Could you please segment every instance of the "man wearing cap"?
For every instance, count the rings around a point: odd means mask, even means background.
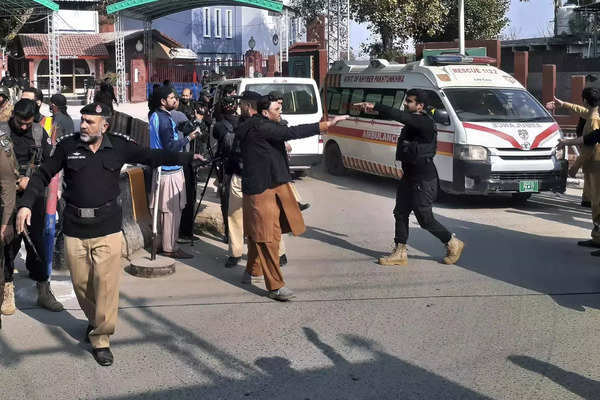
[[[162,255],[178,259],[190,258],[194,257],[177,247],[177,242],[182,211],[186,204],[186,190],[183,169],[181,165],[174,165],[168,166],[162,165],[160,185],[156,185],[156,177],[152,181],[151,210],[156,200],[154,193],[159,190],[158,206],[160,221],[162,228]],[[178,131],[171,115],[176,106],[176,94],[170,86],[163,86],[158,89],[157,97],[160,101],[160,106],[150,117],[149,123],[150,129],[150,147],[156,149],[163,149],[177,152],[181,151],[198,135],[197,130],[184,137]]]
[[[6,86],[0,86],[0,122],[6,122],[10,119],[12,112],[13,108],[13,104],[10,100],[10,92]]]
[[[154,166],[190,163],[203,158],[189,153],[153,150],[140,147],[129,136],[107,133],[111,111],[108,105],[100,103],[92,103],[81,109],[80,133],[65,136],[59,141],[53,154],[32,177],[21,203],[17,218],[17,232],[22,232],[31,221],[31,206],[56,173],[63,168],[66,187],[63,195],[67,204],[64,215],[64,241],[66,258],[77,299],[89,322],[86,334],[93,348],[92,353],[99,364],[105,366],[112,365],[113,358],[108,337],[114,333],[117,318],[119,291],[119,282],[121,273],[122,211],[118,201],[120,169],[126,163],[139,163]]]
[[[286,127],[281,125],[281,105],[271,97],[265,96],[258,101],[257,108],[258,113],[238,127],[236,135],[240,141],[243,158],[242,182],[244,231],[248,239],[248,261],[244,278],[256,276],[261,272],[264,277],[269,297],[281,301],[286,301],[295,297],[292,291],[285,286],[279,263],[279,250],[281,234],[291,232],[297,236],[305,231],[304,222],[296,201],[288,183],[291,179],[285,147],[285,141],[317,135],[348,116],[338,116],[326,122]]]
[[[72,118],[68,115],[67,108],[67,101],[65,96],[61,94],[55,94],[51,97],[50,108],[53,115],[57,131],[56,132],[56,137],[59,138],[65,135],[73,134],[74,130],[74,124]]]
[[[37,107],[34,101],[27,99],[22,99],[15,104],[12,116],[8,123],[0,123],[0,131],[7,133],[11,140],[19,175],[17,182],[17,208],[20,204],[31,176],[43,161],[49,157],[52,148],[50,139],[41,126],[35,122]],[[46,200],[43,192],[32,200],[31,208],[32,212],[32,225],[29,233],[33,246],[26,241],[25,246],[27,252],[26,261],[26,267],[32,280],[36,281],[38,295],[37,304],[42,307],[54,312],[63,311],[63,305],[57,301],[50,287],[50,275],[46,268],[45,255],[43,251],[43,234]],[[4,268],[6,281],[2,311],[3,315],[13,315],[15,310],[13,275],[14,269],[14,261],[21,247],[22,237],[17,235],[13,241],[4,247]]]

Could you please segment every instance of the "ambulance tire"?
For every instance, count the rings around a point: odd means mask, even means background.
[[[325,164],[328,172],[333,175],[339,176],[344,175],[347,171],[343,163],[341,152],[337,143],[330,141],[327,145],[324,152],[325,154]]]
[[[525,203],[531,198],[532,194],[533,193],[513,193],[512,196],[513,201],[517,203]]]

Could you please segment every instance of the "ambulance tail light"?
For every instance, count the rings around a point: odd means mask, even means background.
[[[427,58],[427,63],[430,65],[485,65],[496,64],[496,59],[491,57],[483,56],[466,56],[459,54],[445,54],[447,55],[429,56]]]
[[[322,135],[319,135],[318,138],[318,142],[319,144],[323,144],[324,140],[323,142],[323,138]]]

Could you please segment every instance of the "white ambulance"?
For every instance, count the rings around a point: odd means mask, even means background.
[[[321,100],[316,82],[312,79],[291,77],[265,77],[261,78],[242,78],[219,81],[216,88],[214,101],[216,105],[219,102],[225,88],[234,87],[239,95],[247,90],[253,91],[263,95],[267,95],[273,92],[279,92],[283,97],[283,106],[282,119],[286,120],[290,126],[311,123],[317,123],[321,121],[323,116],[323,110]],[[290,168],[294,171],[300,171],[309,169],[320,162],[323,154],[323,143],[321,135],[291,141]]]
[[[554,149],[562,133],[557,123],[545,108],[511,75],[491,66],[496,61],[488,57],[469,57],[457,55],[439,55],[408,64],[394,64],[380,59],[362,65],[335,62],[326,78],[325,112],[328,117],[347,114],[352,117],[330,128],[324,138],[325,165],[331,174],[341,174],[348,168],[373,174],[400,179],[402,175],[401,164],[395,161],[395,146],[403,124],[380,118],[376,112],[365,113],[351,105],[360,102],[381,103],[403,110],[404,94],[411,89],[421,89],[427,92],[431,106],[437,110],[438,148],[434,162],[438,170],[440,189],[446,193],[465,194],[513,193],[516,198],[526,199],[534,192],[545,191],[564,192],[566,188],[567,164],[563,152]]]

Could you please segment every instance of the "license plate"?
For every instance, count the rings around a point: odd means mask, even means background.
[[[539,181],[535,180],[531,180],[533,181],[520,181],[519,184],[519,192],[539,192]]]

